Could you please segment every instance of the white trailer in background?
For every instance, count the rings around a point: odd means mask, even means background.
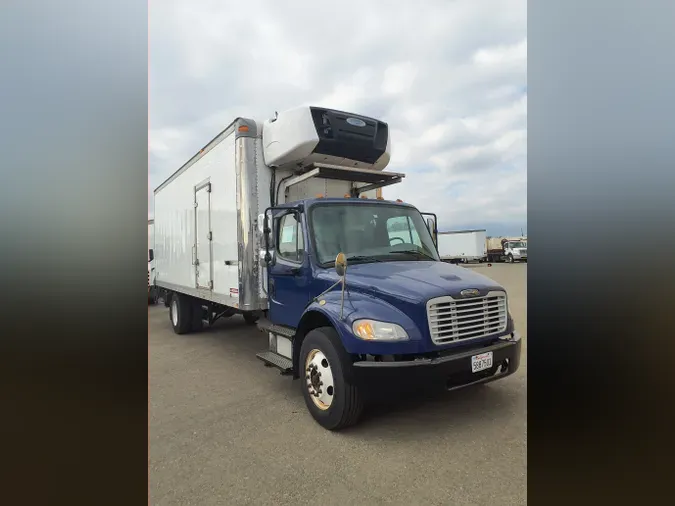
[[[486,260],[487,256],[486,241],[486,230],[481,229],[479,230],[466,230],[443,232],[438,232],[438,249],[441,260],[452,263],[457,263],[461,262],[465,263],[475,261],[481,262]]]

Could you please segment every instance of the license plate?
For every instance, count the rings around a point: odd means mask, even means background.
[[[474,373],[487,369],[491,368],[493,364],[493,352],[487,352],[482,354],[476,355],[471,357],[471,367],[472,373]]]

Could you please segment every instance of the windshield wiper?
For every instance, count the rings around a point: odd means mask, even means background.
[[[395,251],[391,251],[388,253],[393,254],[414,254],[422,256],[431,260],[435,261],[437,260],[428,254],[418,250],[397,250]]]
[[[346,258],[348,262],[353,261],[359,261],[378,262],[384,262],[380,259],[372,256],[360,255],[354,255],[356,256],[351,256]]]

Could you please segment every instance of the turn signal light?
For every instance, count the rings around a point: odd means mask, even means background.
[[[373,340],[375,333],[373,326],[369,321],[357,322],[359,323],[354,324],[354,330],[357,335],[363,339],[368,340]]]

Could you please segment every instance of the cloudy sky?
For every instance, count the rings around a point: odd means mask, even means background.
[[[259,0],[246,2],[223,0],[156,0],[150,2],[149,110],[149,211],[152,215],[152,190],[238,115],[264,120],[279,111],[301,105],[317,105],[377,117],[389,123],[392,137],[392,161],[386,170],[406,172],[405,182],[383,190],[386,198],[402,198],[426,212],[438,213],[440,229],[485,228],[493,235],[526,233],[527,53],[526,0],[343,0],[339,2]]]

